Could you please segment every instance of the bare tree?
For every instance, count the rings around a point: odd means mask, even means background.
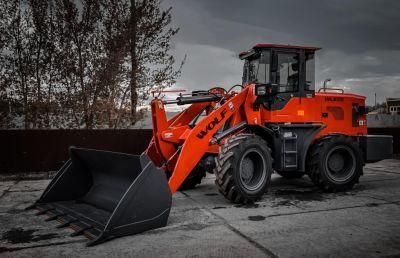
[[[172,7],[162,11],[160,0],[130,0],[130,16],[129,20],[130,48],[130,97],[131,105],[132,123],[137,122],[137,108],[148,98],[150,90],[154,88],[164,88],[172,85],[180,74],[184,59],[181,63],[178,69],[174,69],[175,59],[170,53],[172,37],[178,33],[179,29],[171,27],[172,16],[171,13]]]
[[[32,98],[32,92],[29,86],[31,82],[32,74],[33,54],[32,35],[33,33],[31,29],[32,24],[31,15],[31,10],[28,8],[23,8],[23,3],[16,0],[12,2],[13,9],[8,10],[9,17],[7,23],[6,35],[8,42],[3,51],[3,55],[5,74],[6,79],[9,83],[8,93],[12,96],[14,102],[18,103],[18,107],[14,110],[15,115],[22,115],[24,120],[24,127],[29,129],[31,118],[30,106]]]
[[[9,23],[11,19],[14,2],[10,1],[1,1],[0,4],[0,60],[0,127],[5,127],[10,124],[11,112],[11,99],[9,95],[10,87],[10,81],[7,75],[8,73],[7,56],[9,56],[5,53],[9,50],[6,50],[10,40],[10,34],[8,33]]]
[[[32,35],[32,43],[33,59],[31,64],[33,72],[32,84],[36,87],[32,87],[35,95],[31,104],[32,114],[32,127],[37,128],[44,127],[43,120],[45,114],[46,106],[49,103],[43,101],[44,89],[44,85],[48,86],[48,75],[51,69],[48,65],[52,63],[48,56],[52,54],[51,40],[49,34],[49,30],[51,27],[51,21],[49,21],[50,16],[48,12],[49,10],[49,1],[33,0],[29,0],[29,7],[31,11],[32,27],[33,32]]]
[[[1,22],[2,37],[6,40],[2,40],[0,48],[2,65],[1,74],[2,75],[1,84],[3,89],[5,86],[9,104],[9,116],[18,117],[23,117],[25,128],[39,128],[43,126],[42,115],[46,109],[45,104],[42,100],[42,94],[47,84],[47,80],[49,72],[48,65],[48,54],[52,52],[51,49],[52,42],[48,34],[48,28],[49,24],[48,19],[48,6],[47,1],[32,0],[28,1],[11,0],[2,2],[1,15]]]
[[[56,16],[57,30],[60,52],[63,52],[58,60],[57,66],[61,73],[60,82],[63,86],[63,90],[59,96],[59,100],[67,110],[63,111],[66,112],[71,108],[77,128],[83,126],[91,129],[94,125],[93,108],[96,104],[100,91],[99,85],[94,78],[96,71],[101,65],[100,61],[103,50],[100,43],[99,22],[101,20],[100,5],[96,0],[84,0],[80,2],[81,6],[81,11],[73,1],[63,0],[56,0]]]
[[[0,58],[1,64],[0,95],[14,112],[2,108],[4,101],[0,101],[0,117],[2,126],[13,126],[11,120],[6,121],[6,117],[23,117],[25,128],[63,127],[78,128],[95,128],[104,127],[113,128],[128,127],[141,118],[139,108],[147,100],[150,89],[167,87],[173,84],[180,73],[183,62],[175,68],[175,59],[170,53],[170,41],[179,30],[171,27],[171,8],[162,11],[159,0],[50,0],[46,1],[36,0],[12,0],[0,2]]]

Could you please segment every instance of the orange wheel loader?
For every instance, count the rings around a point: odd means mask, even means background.
[[[243,83],[228,90],[218,87],[203,91],[194,91],[189,94],[181,94],[176,99],[166,100],[155,97],[151,102],[151,110],[153,126],[153,137],[146,151],[140,156],[71,147],[69,160],[60,170],[39,199],[31,207],[48,216],[47,220],[58,220],[61,228],[68,226],[75,230],[73,235],[85,234],[90,240],[89,245],[94,245],[119,236],[134,234],[166,225],[171,207],[171,195],[179,190],[192,188],[199,184],[207,172],[214,173],[216,187],[225,198],[234,203],[254,202],[263,196],[267,190],[273,171],[286,178],[299,178],[307,174],[316,185],[327,191],[346,191],[359,181],[365,163],[389,158],[392,153],[392,137],[367,135],[365,97],[345,92],[341,89],[325,87],[315,92],[314,55],[319,48],[298,46],[269,44],[257,44],[251,50],[241,53],[239,57],[244,60]],[[185,110],[167,120],[165,105],[185,105]]]

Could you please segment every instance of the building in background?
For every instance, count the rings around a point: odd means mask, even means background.
[[[393,114],[400,114],[400,98],[386,98],[386,113]]]

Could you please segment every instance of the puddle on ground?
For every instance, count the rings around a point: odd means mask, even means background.
[[[206,193],[205,196],[217,196],[220,194],[216,193]]]
[[[248,219],[251,221],[262,221],[266,219],[266,218],[265,216],[257,215],[255,216],[248,216]]]
[[[237,204],[233,206],[236,208],[243,208],[247,209],[254,208],[258,208],[259,206],[259,204],[255,203],[247,203],[245,204]]]
[[[380,205],[377,203],[367,203],[366,206],[369,207],[376,207]]]
[[[213,209],[224,209],[227,207],[221,206],[217,206],[215,207],[211,208]]]
[[[58,236],[57,234],[52,233],[48,234],[36,235],[32,234],[38,230],[25,230],[21,228],[14,228],[2,234],[2,240],[6,241],[13,244],[28,243],[33,242],[37,242],[42,240],[46,240],[54,238]]]

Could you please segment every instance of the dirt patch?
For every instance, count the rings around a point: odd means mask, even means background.
[[[251,209],[252,208],[258,208],[259,206],[259,204],[255,203],[247,203],[245,204],[240,204],[234,205],[234,207],[239,208]]]
[[[275,208],[273,207],[286,206],[290,206],[294,205],[293,201],[289,200],[281,200],[283,201],[279,201],[272,204],[271,207]]]
[[[51,239],[56,237],[59,235],[52,233],[48,234],[44,234],[34,235],[33,233],[37,231],[37,230],[30,229],[32,230],[25,230],[21,228],[14,228],[2,234],[2,240],[6,241],[13,244],[27,243],[34,242]]]
[[[277,190],[275,193],[276,196],[282,197],[288,199],[302,201],[325,201],[326,199],[330,199],[330,194],[324,194],[321,190],[317,189],[298,190],[296,189],[280,189],[282,190]]]
[[[201,230],[207,227],[207,225],[198,223],[189,223],[191,224],[187,224],[181,227],[182,229],[189,230]]]
[[[5,213],[10,214],[18,214],[24,212],[24,210],[12,209],[10,210],[9,210]]]
[[[366,187],[362,185],[356,185],[352,190],[344,192],[331,193],[327,193],[318,188],[283,189],[278,190],[274,192],[274,195],[278,197],[285,199],[283,200],[277,201],[273,203],[272,207],[287,206],[296,205],[305,203],[310,202],[323,202],[327,200],[334,199],[343,196],[351,196],[355,195],[360,192],[365,191]]]

